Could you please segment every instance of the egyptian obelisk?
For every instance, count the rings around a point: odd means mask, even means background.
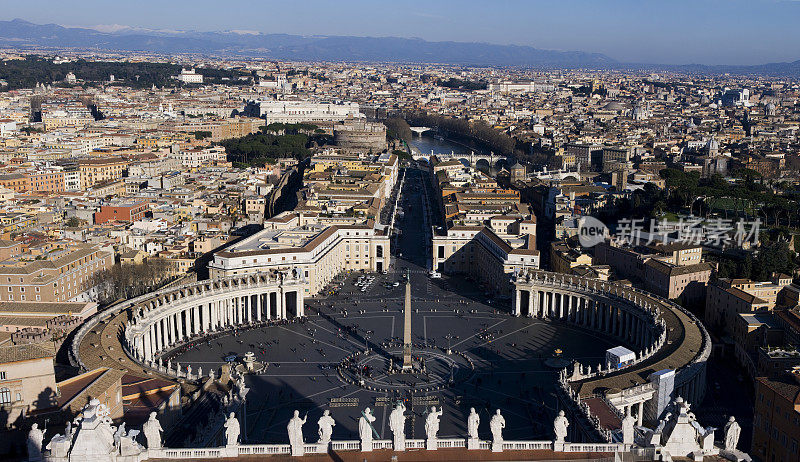
[[[412,342],[411,329],[411,293],[410,276],[407,274],[405,290],[404,311],[403,351],[403,359],[402,370],[405,371],[413,371],[412,364],[411,347]]]

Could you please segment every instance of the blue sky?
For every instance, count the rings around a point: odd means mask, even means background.
[[[599,52],[621,61],[673,64],[756,64],[800,59],[800,0],[482,0],[398,0],[394,1],[378,0],[213,0],[80,0],[73,2],[42,0],[24,2],[4,0],[0,15],[5,19],[21,18],[36,23],[55,23],[71,26],[123,25],[159,29],[230,30],[252,30],[270,33],[417,37],[429,40],[477,41],[504,44],[519,44],[548,49]]]

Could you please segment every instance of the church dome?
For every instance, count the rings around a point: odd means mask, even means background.
[[[612,101],[608,103],[603,107],[604,110],[613,111],[620,111],[625,110],[625,106],[621,103],[617,101]]]

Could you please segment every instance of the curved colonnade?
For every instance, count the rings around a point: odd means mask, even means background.
[[[580,398],[590,397],[617,384],[638,385],[645,383],[645,371],[653,372],[663,369],[675,370],[674,388],[676,396],[682,396],[690,402],[701,402],[705,389],[705,365],[710,353],[710,337],[698,319],[686,310],[674,303],[651,293],[605,281],[532,269],[526,269],[514,278],[515,296],[512,303],[514,315],[562,321],[615,338],[632,349],[636,355],[636,360],[622,368],[612,368],[607,365],[579,365],[575,371],[562,371],[565,380],[572,384]]]
[[[185,373],[179,370],[165,369],[159,360],[163,354],[186,341],[235,327],[270,321],[285,320],[304,316],[304,294],[307,283],[296,271],[272,271],[242,276],[202,281],[182,286],[170,291],[139,299],[124,308],[132,311],[131,319],[125,326],[123,346],[130,357],[144,365],[178,377],[194,378],[189,370]]]
[[[527,269],[514,278],[515,297],[512,301],[514,315],[566,322],[616,338],[633,349],[637,355],[636,360],[622,369],[613,370],[603,365],[581,365],[579,373],[567,378],[582,397],[592,395],[608,377],[629,374],[628,383],[642,384],[641,368],[668,367],[676,371],[675,391],[692,402],[700,402],[704,390],[705,362],[710,352],[710,340],[705,330],[695,317],[674,303],[649,293],[604,281],[537,270]],[[200,378],[184,371],[165,369],[159,360],[164,353],[187,341],[235,327],[273,320],[285,320],[304,316],[305,281],[300,273],[288,270],[201,281],[164,289],[123,302],[90,318],[78,331],[70,353],[75,364],[83,366],[78,347],[84,334],[98,324],[109,320],[124,310],[131,314],[125,326],[121,341],[128,356],[142,365],[176,377]]]

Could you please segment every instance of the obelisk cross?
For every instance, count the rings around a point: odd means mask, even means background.
[[[411,293],[410,276],[407,271],[405,291],[404,310],[403,352],[403,358],[402,371],[412,371],[412,363],[411,348],[412,344],[411,323]]]

